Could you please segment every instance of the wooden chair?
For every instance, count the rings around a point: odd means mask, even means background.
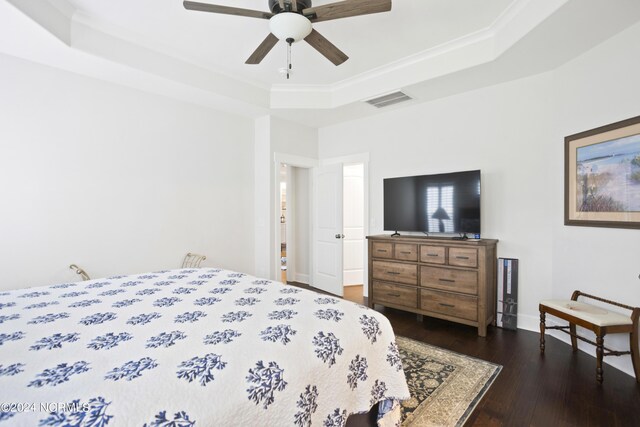
[[[205,255],[196,254],[192,253],[187,253],[184,259],[182,264],[182,268],[199,268],[202,261],[206,259]]]
[[[569,334],[571,338],[572,348],[574,352],[578,350],[577,343],[578,339],[596,346],[597,365],[596,370],[596,378],[599,384],[603,382],[603,375],[602,362],[604,356],[618,356],[630,354],[635,373],[636,381],[640,383],[640,361],[638,337],[638,326],[640,315],[640,308],[630,306],[580,292],[575,290],[570,300],[546,300],[539,303],[540,316],[540,351],[544,354],[545,346],[545,329],[556,329]],[[630,338],[630,351],[615,351],[604,346],[604,336],[610,333],[628,333]],[[631,315],[627,316],[601,307],[576,301],[581,296],[626,309],[631,311]],[[569,322],[569,326],[545,326],[545,320],[546,312]],[[576,325],[593,331],[597,337],[595,342],[578,335],[576,331]]]
[[[70,269],[75,271],[77,274],[81,276],[82,280],[85,281],[90,280],[90,278],[86,271],[75,264],[71,264],[69,267]]]

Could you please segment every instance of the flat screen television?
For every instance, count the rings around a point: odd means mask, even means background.
[[[388,231],[422,232],[427,233],[457,233],[463,235],[467,233],[480,234],[480,203],[481,177],[480,170],[384,179],[384,229]]]

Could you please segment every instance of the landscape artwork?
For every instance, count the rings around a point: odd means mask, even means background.
[[[638,134],[618,139],[577,148],[577,195],[576,206],[579,211],[586,212],[640,212],[640,134]]]
[[[640,116],[635,117],[565,137],[565,225],[600,227],[631,228],[640,229]]]

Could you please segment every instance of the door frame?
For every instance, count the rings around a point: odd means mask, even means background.
[[[318,166],[318,160],[316,159],[283,153],[274,152],[273,183],[274,192],[271,199],[273,217],[272,228],[273,232],[272,251],[272,261],[275,266],[275,279],[279,281],[280,267],[280,255],[281,251],[280,234],[276,231],[280,229],[280,207],[279,203],[280,197],[280,189],[279,185],[280,177],[280,164],[284,163],[290,166],[311,170],[313,168]],[[310,213],[309,224],[313,224],[312,198],[310,197],[309,215]],[[309,194],[311,194],[313,186],[313,180],[312,173],[309,173]],[[310,242],[309,254],[310,260],[313,260],[313,240],[311,237]],[[289,253],[289,243],[290,237],[287,235],[287,253]],[[289,205],[289,193],[290,189],[287,187],[287,199]],[[308,278],[312,281],[312,274],[311,270]],[[289,277],[289,270],[287,270],[287,277]],[[312,235],[312,229],[309,234]]]
[[[367,152],[349,155],[323,159],[319,161],[319,166],[329,165],[338,163],[347,164],[363,164],[363,218],[365,241],[369,231],[369,166],[370,154]],[[364,246],[363,260],[364,264],[363,287],[363,295],[368,298],[368,270],[366,261],[367,259],[368,246],[366,243]],[[313,225],[312,227],[312,242],[316,240],[313,234]],[[311,254],[312,263],[314,261],[313,254]],[[314,207],[316,206],[312,206],[312,212]]]

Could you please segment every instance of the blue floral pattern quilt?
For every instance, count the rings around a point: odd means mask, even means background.
[[[379,426],[398,426],[400,419],[399,401],[410,397],[392,329],[385,316],[355,303],[231,271],[205,268],[167,271],[0,292],[0,425],[37,426],[311,426],[343,426],[350,414],[366,412],[378,402],[380,410]]]

